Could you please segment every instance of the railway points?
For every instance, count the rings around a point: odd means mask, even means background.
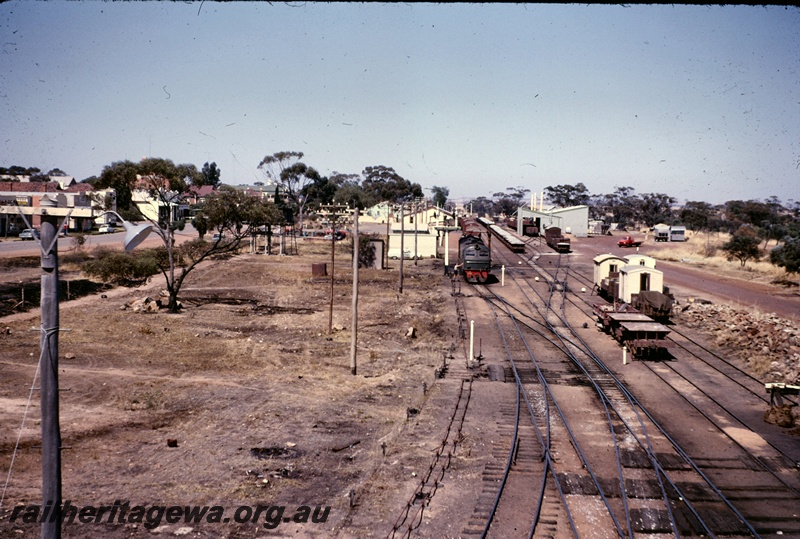
[[[687,353],[689,345],[673,322],[661,323],[640,312],[618,312],[613,305],[599,316],[591,304],[601,299],[580,289],[593,289],[592,263],[578,262],[576,253],[544,255],[529,243],[520,254],[497,241],[491,251],[493,265],[506,267],[506,284],[463,285],[466,316],[481,312],[484,361],[471,372],[482,381],[474,387],[477,399],[486,385],[518,387],[517,392],[503,392],[511,401],[493,403],[495,428],[486,425],[486,409],[480,423],[492,433],[492,451],[487,456],[482,490],[475,493],[475,508],[461,536],[509,537],[514,535],[595,537],[598,529],[605,535],[631,537],[722,535],[745,537],[800,534],[800,519],[792,508],[799,502],[796,467],[800,454],[787,446],[786,435],[770,426],[752,421],[753,410],[764,410],[763,384],[757,402],[745,402],[759,384],[743,380],[711,387],[716,374]],[[638,349],[643,360],[624,367],[619,359],[622,344]],[[521,501],[530,511],[522,511],[510,499]],[[593,329],[596,324],[616,337]],[[730,368],[730,378],[742,377]],[[514,462],[522,454],[535,456]],[[731,418],[722,422],[721,410]],[[651,343],[658,352],[649,353]]]

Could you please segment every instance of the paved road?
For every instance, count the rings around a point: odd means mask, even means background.
[[[34,256],[39,254],[38,242],[32,241],[24,241],[10,237],[0,240],[0,257],[7,256]],[[92,249],[99,246],[122,247],[125,236],[125,230],[119,227],[118,232],[110,234],[100,234],[89,235],[84,245],[84,249]],[[176,231],[176,243],[181,243],[198,237],[197,233],[191,225],[187,225],[183,231]],[[58,252],[64,252],[71,250],[74,246],[72,236],[58,238]],[[150,248],[163,245],[161,238],[156,234],[152,232],[149,236],[140,246]]]

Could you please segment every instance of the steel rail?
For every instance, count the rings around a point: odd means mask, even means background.
[[[771,468],[757,456],[752,454],[749,450],[732,437],[727,430],[719,428],[720,432],[753,459],[763,470],[771,475],[778,481],[791,490],[796,495],[800,494],[794,487],[786,482],[776,471]],[[670,339],[692,356],[727,378],[764,402],[770,402],[731,375],[726,373],[706,359],[695,353],[674,339]],[[697,388],[700,393],[708,398],[742,425],[749,428],[747,424],[732,411],[720,403],[716,399],[693,383],[673,367],[666,364],[664,364],[679,376]],[[673,326],[672,330],[719,360],[751,379],[757,381],[754,377],[707,349],[687,336],[676,331]],[[661,376],[654,372],[650,364],[645,365],[685,401],[699,412],[713,425],[718,425],[711,417],[703,412],[681,392],[676,389]],[[766,444],[789,461],[794,460],[778,447],[768,440],[764,440]],[[579,305],[571,299],[571,303],[580,309]],[[582,297],[578,296],[585,304],[589,304]]]
[[[545,399],[546,436],[542,436],[540,427],[521,379],[499,319],[494,306],[490,304],[494,317],[515,376],[518,393],[522,394],[537,437],[539,441],[543,454],[544,469],[542,475],[542,481],[530,533],[530,538],[535,531],[541,512],[548,474],[552,474],[553,480],[560,497],[573,533],[575,537],[579,537],[576,525],[567,504],[566,496],[561,487],[555,468],[550,447],[551,443],[551,432],[550,423],[549,400]],[[490,515],[489,520],[493,518],[499,504],[501,493],[499,492]],[[511,462],[508,462],[500,491],[504,488]],[[490,522],[485,528],[483,537],[488,533]],[[510,451],[514,451],[514,443]]]
[[[622,527],[613,511],[601,485],[599,480],[594,472],[590,463],[582,449],[580,444],[572,429],[570,428],[569,423],[555,396],[550,388],[545,376],[541,371],[533,353],[528,345],[527,341],[514,316],[507,310],[508,317],[514,325],[538,374],[540,382],[546,394],[553,402],[553,404],[567,432],[573,447],[583,466],[589,474],[597,490],[600,497],[607,509],[610,517],[614,523],[619,535],[625,537]],[[502,298],[496,296],[499,301],[506,303]],[[630,529],[630,520],[628,520],[628,528]]]
[[[612,378],[623,393],[627,395],[648,418],[679,454],[706,483],[726,506],[733,512],[755,537],[760,537],[753,527],[710,479],[655,419],[652,415],[624,385],[592,351],[588,356]],[[713,534],[704,521],[697,513],[686,497],[668,475],[653,453],[654,462],[670,484],[681,496],[684,503],[712,536]],[[585,345],[587,350],[591,350],[579,335],[573,331],[573,335]],[[567,325],[566,321],[561,320]]]
[[[647,453],[653,465],[674,533],[678,536],[677,527],[669,503],[667,494],[655,465],[652,461],[652,450],[648,451],[650,444],[646,429],[639,416],[639,423],[647,440],[647,447],[642,444],[630,426],[605,392],[596,382],[593,376],[569,348],[567,342],[577,349],[585,353],[586,351],[569,339],[559,333],[555,327],[547,318],[547,312],[553,312],[572,334],[576,335],[563,316],[559,316],[552,308],[552,300],[557,285],[561,284],[562,298],[562,313],[564,306],[564,298],[568,289],[566,282],[562,283],[558,282],[558,273],[561,267],[561,255],[560,253],[552,281],[548,281],[549,293],[547,300],[532,286],[533,290],[546,305],[547,309],[544,315],[525,292],[517,279],[512,275],[515,282],[530,305],[547,323],[548,329],[552,334],[556,335],[563,345],[558,347],[584,374],[591,384],[601,401],[609,424],[609,428],[614,443],[617,469],[623,501],[623,508],[628,526],[628,532],[632,535],[632,529],[618,443],[610,412],[608,406],[612,408],[617,416]],[[604,497],[602,489],[595,479],[599,493]],[[529,280],[522,278],[524,282],[530,286]],[[609,508],[612,518],[616,522],[616,518]],[[585,348],[586,343],[581,341]],[[629,402],[630,407],[634,405]]]
[[[466,398],[464,398],[464,387],[467,380],[462,379],[456,403],[448,424],[445,435],[426,474],[421,480],[419,485],[407,502],[406,506],[394,523],[392,530],[388,533],[387,538],[394,538],[399,530],[408,519],[415,501],[419,499],[423,500],[419,508],[410,521],[402,537],[409,537],[413,531],[421,525],[425,507],[437,490],[442,477],[451,464],[451,457],[461,439],[461,433],[468,406],[471,399],[472,383],[470,378]],[[453,449],[447,453],[446,462],[441,465],[441,473],[434,483],[433,489],[425,495],[424,490],[446,449],[455,420],[460,408],[461,416],[457,431],[457,435],[452,439]],[[462,400],[465,400],[464,405],[461,409]]]
[[[670,326],[672,334],[677,334],[701,350],[732,369],[751,381],[763,386],[763,382],[746,371],[682,332],[674,325]],[[761,393],[754,391],[741,382],[697,354],[688,349],[685,345],[677,341],[671,335],[666,338],[686,350],[692,355],[699,359],[724,376],[752,393],[762,401],[769,402]],[[594,283],[588,277],[573,269],[571,269],[572,274],[590,284],[594,289]],[[797,406],[798,402],[790,397],[783,398]],[[588,306],[589,302],[579,295],[578,297]],[[577,305],[574,301],[570,300],[573,304]]]
[[[684,503],[710,535],[714,536],[712,532],[685,495],[666,474],[653,451],[649,435],[640,415],[637,410],[638,404],[634,404],[628,397],[628,404],[636,415],[645,438],[646,444],[641,441],[632,428],[613,404],[609,401],[619,418],[648,457],[654,470],[670,520],[676,538],[679,534],[667,493],[661,480],[662,474],[680,496]],[[610,373],[605,366],[582,339],[576,333],[562,316],[561,321],[582,344],[582,348],[569,341],[574,346],[591,358],[594,362],[599,364],[604,372]],[[589,380],[593,380],[592,376],[573,353],[569,358],[582,370]],[[518,286],[533,308],[541,315],[542,314],[522,288],[518,281],[514,279]],[[553,280],[549,282],[551,296],[556,280],[561,258],[559,254],[559,260]],[[595,389],[602,398],[608,398],[603,390],[595,384]],[[531,286],[532,290],[544,301],[543,297],[536,289]],[[611,375],[619,389],[621,382]],[[568,287],[562,284],[562,289],[565,296]],[[522,279],[530,286],[528,279]],[[562,340],[563,336],[554,331]],[[546,302],[549,306],[549,298]],[[623,391],[623,396],[627,395]]]
[[[727,433],[725,429],[718,429],[729,438],[732,442],[755,460],[760,466],[765,471],[771,475],[788,489],[796,496],[800,498],[800,492],[791,485],[765,464],[761,460],[758,456],[754,455],[744,446],[738,441]],[[700,393],[706,397],[734,419],[741,425],[749,429],[748,425],[726,407],[721,404],[713,397],[701,389],[687,378],[672,367],[665,364],[668,369],[700,391]],[[717,425],[714,419],[708,414],[702,410],[673,385],[669,382],[660,374],[653,369],[650,365],[646,365],[650,372],[659,378],[670,388],[713,425]],[[767,444],[791,462],[791,459],[768,441],[764,440]]]

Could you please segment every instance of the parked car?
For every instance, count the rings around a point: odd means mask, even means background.
[[[115,232],[115,228],[113,225],[109,224],[104,224],[99,227],[98,232],[99,234],[113,233]]]
[[[32,240],[40,238],[40,232],[36,229],[24,229],[19,235],[20,240]]]
[[[336,242],[342,240],[346,237],[346,233],[342,231],[336,231],[336,232],[332,234],[329,232],[322,238],[325,240],[330,240],[335,238]]]
[[[216,232],[212,237],[212,242],[214,242],[215,243],[224,239],[224,235],[222,233]]]

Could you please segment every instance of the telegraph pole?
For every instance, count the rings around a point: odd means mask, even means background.
[[[391,204],[387,201],[387,222],[386,241],[384,249],[385,253],[384,252],[385,264],[385,269],[389,269],[389,247],[391,226],[392,208]]]
[[[320,213],[329,217],[331,228],[331,263],[330,286],[329,316],[328,333],[332,334],[332,326],[334,295],[334,277],[335,255],[336,228],[347,209],[347,205],[338,205],[332,204],[330,205],[322,205],[323,212]]]
[[[417,235],[418,229],[418,200],[416,197],[413,202],[414,214],[414,265],[417,266],[418,250],[418,239]]]
[[[61,537],[60,507],[62,499],[61,460],[61,441],[59,415],[58,376],[58,349],[59,315],[58,292],[58,264],[57,247],[58,223],[57,216],[42,215],[41,238],[42,251],[41,260],[42,273],[41,284],[41,355],[40,364],[41,378],[40,382],[42,441],[42,499],[43,508],[51,505],[51,515],[42,524],[41,539],[57,539]],[[45,253],[44,246],[49,246],[49,250]]]
[[[358,310],[358,290],[359,268],[359,254],[360,242],[358,230],[359,208],[354,208],[353,221],[353,281],[352,304],[352,322],[350,367],[352,376],[357,374],[357,354]]]
[[[404,250],[404,209],[405,203],[402,201],[400,210],[401,224],[400,249],[399,283],[399,293],[403,294],[403,272]]]

